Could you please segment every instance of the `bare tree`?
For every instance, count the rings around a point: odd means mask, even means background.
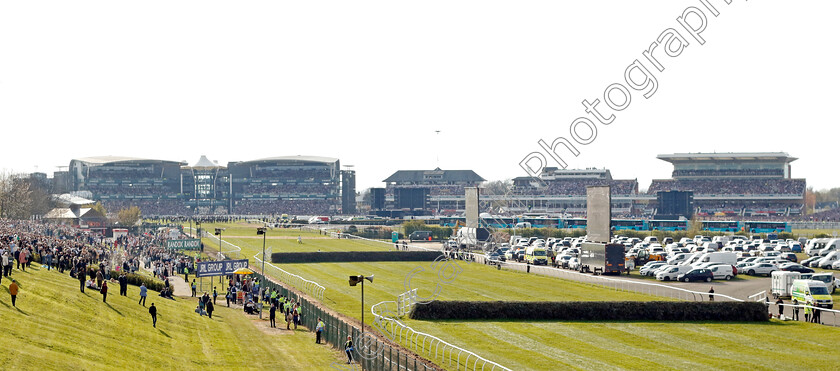
[[[30,188],[30,182],[23,176],[19,174],[7,173],[0,173],[0,216],[11,219],[28,219],[32,214],[32,192]]]

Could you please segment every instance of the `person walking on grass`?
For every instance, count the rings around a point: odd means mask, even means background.
[[[142,304],[145,308],[145,303],[147,295],[147,288],[145,285],[145,283],[142,283],[140,287],[140,298],[138,304]]]
[[[196,290],[197,288],[196,283],[194,278],[193,281],[191,285],[192,295],[192,297],[196,297]]]
[[[188,276],[189,274],[189,267],[185,266],[183,269],[185,277],[185,282],[187,282],[188,284],[189,280]]]
[[[157,311],[157,309],[154,303],[151,303],[151,305],[149,308],[149,312],[152,318],[153,323],[153,327],[157,328],[156,327]]]
[[[15,279],[10,280],[12,281],[10,285],[9,286],[9,292],[11,296],[11,302],[13,307],[16,307],[16,296],[18,295],[19,291],[19,287]]]
[[[108,288],[107,281],[103,281],[102,284],[100,291],[102,295],[103,299],[103,303],[107,302],[106,301],[107,294]]]

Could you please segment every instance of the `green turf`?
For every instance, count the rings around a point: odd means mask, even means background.
[[[403,320],[406,324],[420,331],[429,333],[515,370],[598,369],[796,369],[806,368],[828,369],[840,363],[840,352],[836,352],[836,344],[840,344],[840,329],[803,323],[773,321],[759,324],[744,323],[554,322],[468,321],[464,322]],[[639,294],[614,291],[597,286],[511,271],[499,271],[486,266],[460,263],[464,271],[450,284],[443,284],[439,300],[668,300]],[[359,287],[349,287],[346,277],[351,274],[375,274],[375,281],[365,285],[366,306],[385,300],[394,300],[395,296],[405,290],[404,277],[418,265],[426,269],[412,287],[434,287],[437,278],[430,273],[429,263],[390,263],[373,263],[285,264],[282,268],[327,286],[324,304],[357,320],[360,316]],[[231,237],[229,241],[242,247],[247,256],[252,256],[262,248],[262,241]],[[343,240],[319,241],[324,251],[361,249]],[[296,240],[286,241],[268,240],[269,245],[296,251]],[[448,369],[464,368],[438,357],[434,362]],[[365,310],[367,321],[372,321],[370,310]],[[431,295],[429,291],[420,291],[421,296]]]
[[[302,329],[292,334],[266,334],[253,323],[254,317],[247,317],[239,311],[218,305],[213,320],[193,313],[196,301],[186,299],[166,300],[150,290],[147,305],[154,302],[159,309],[158,327],[153,329],[147,309],[137,303],[140,290],[129,285],[128,297],[120,297],[118,284],[111,285],[107,304],[102,302],[101,294],[90,290],[80,293],[77,280],[53,270],[48,272],[34,264],[31,270],[12,273],[21,287],[16,308],[12,308],[8,291],[9,279],[3,278],[0,299],[0,324],[4,348],[0,355],[0,362],[4,369],[193,369],[242,369],[247,368],[327,370],[332,362],[341,360],[341,354],[323,345],[314,345],[314,334]]]
[[[449,341],[488,357],[492,360],[515,370],[600,369],[626,369],[649,370],[672,369],[696,370],[701,369],[721,369],[736,370],[759,369],[765,370],[834,369],[840,362],[840,353],[836,349],[836,344],[840,343],[840,329],[804,323],[774,321],[766,323],[729,323],[571,322],[411,322],[411,326],[420,331],[432,332]],[[438,359],[439,364],[449,362]]]

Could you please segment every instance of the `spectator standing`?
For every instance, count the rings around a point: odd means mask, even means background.
[[[795,299],[794,298],[793,305],[794,305],[793,310],[793,320],[798,321],[799,321],[799,312],[798,301]]]
[[[19,292],[19,287],[15,279],[11,279],[13,280],[9,286],[9,292],[11,296],[11,300],[13,308],[14,307],[16,307],[16,298]]]
[[[217,303],[216,302],[216,299],[218,295],[217,290],[217,289],[214,285],[213,292],[213,304]]]
[[[212,314],[214,310],[214,303],[208,299],[206,303],[206,310],[210,319],[212,319]]]
[[[276,305],[273,303],[272,302],[270,309],[270,327],[272,328],[276,328],[276,321],[275,323],[276,315]]]
[[[715,292],[713,287],[710,287],[709,294],[709,301],[714,301],[714,294]]]
[[[347,336],[347,340],[345,343],[344,349],[346,354],[348,358],[347,364],[350,364],[352,361],[352,352],[354,349],[353,343],[352,339],[350,335]]]
[[[147,288],[145,285],[145,283],[142,283],[140,287],[140,299],[138,303],[138,304],[142,304],[145,308],[145,303],[147,295]],[[154,305],[153,303],[152,306]]]
[[[192,297],[196,297],[196,290],[197,288],[196,283],[194,278],[191,286]]]
[[[100,291],[102,295],[103,299],[103,302],[106,302],[107,292],[108,290],[107,281],[103,281],[102,284]]]
[[[783,312],[783,308],[782,304],[784,304],[784,303],[780,296],[775,303],[777,305],[778,317],[780,319],[782,318]]]
[[[321,342],[322,333],[324,330],[325,325],[321,318],[319,316],[318,321],[316,327],[316,344],[320,344]]]

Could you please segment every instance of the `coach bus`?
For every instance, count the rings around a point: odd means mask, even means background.
[[[752,233],[772,233],[787,232],[791,232],[791,228],[789,223],[785,222],[754,221],[747,221],[743,223],[743,230]]]
[[[736,221],[702,221],[702,230],[716,232],[736,232],[741,230],[741,226],[740,222]]]
[[[655,231],[655,230],[666,231],[684,231],[688,229],[688,220],[649,220],[648,223],[648,230]]]
[[[571,219],[566,219],[562,220],[562,224],[564,228],[569,229],[585,229],[587,225],[587,220],[584,218],[569,218]]]
[[[627,219],[613,219],[611,222],[611,228],[616,231],[627,230],[643,231],[648,229],[645,220]]]
[[[538,217],[526,217],[522,218],[521,222],[530,223],[533,228],[559,228],[559,224],[560,220],[557,218],[551,218],[544,216]]]
[[[456,227],[456,225],[460,221],[462,226],[463,225],[465,224],[465,217],[447,217],[443,216],[445,217],[440,217],[440,221],[439,224],[444,227]]]

